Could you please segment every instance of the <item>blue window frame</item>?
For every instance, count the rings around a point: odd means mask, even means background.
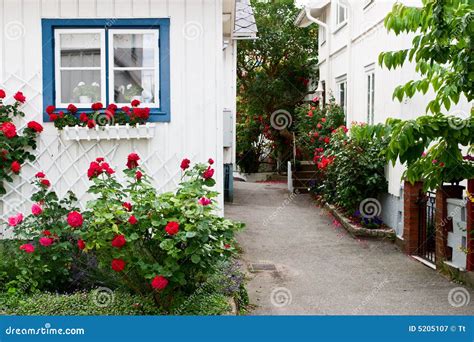
[[[58,102],[56,98],[56,83],[57,75],[55,75],[57,66],[55,46],[55,29],[62,32],[66,29],[99,29],[105,32],[104,36],[105,70],[100,71],[105,73],[105,106],[114,102],[110,97],[110,80],[114,78],[109,76],[109,53],[109,31],[121,29],[136,30],[156,30],[158,33],[158,40],[156,43],[158,47],[158,65],[155,70],[156,74],[155,87],[157,79],[159,81],[157,106],[150,108],[150,122],[170,122],[170,63],[169,28],[170,22],[168,18],[152,19],[154,18],[137,19],[133,19],[42,19],[43,72],[43,119],[45,122],[50,121],[48,115],[44,112],[47,106]],[[84,108],[78,107],[81,112],[91,112],[90,107]],[[66,108],[57,108],[57,110],[66,110]]]

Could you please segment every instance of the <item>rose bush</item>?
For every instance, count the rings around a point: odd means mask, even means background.
[[[57,194],[49,189],[50,183],[45,174],[40,172],[35,175],[34,185],[39,189],[30,199],[33,203],[30,214],[19,213],[8,218],[8,222],[16,237],[17,248],[13,256],[14,264],[12,269],[16,276],[11,276],[6,285],[7,290],[15,292],[19,291],[24,292],[39,289],[53,291],[61,290],[69,285],[71,274],[71,264],[78,251],[75,243],[76,239],[74,230],[68,226],[65,218],[69,212],[77,210],[74,206],[76,199],[73,193],[69,192],[65,198],[59,200]]]
[[[214,199],[218,193],[209,189],[216,183],[212,177],[214,172],[210,164],[198,164],[189,169],[190,162],[185,160],[181,165],[183,172],[182,180],[177,191],[159,194],[151,184],[149,178],[139,165],[140,156],[132,152],[128,157],[124,172],[128,182],[124,185],[116,179],[114,172],[103,158],[99,158],[90,164],[88,175],[93,184],[88,191],[97,197],[87,204],[88,209],[84,214],[85,221],[80,233],[84,253],[94,253],[97,257],[101,269],[116,273],[130,290],[141,294],[152,293],[159,306],[166,307],[172,305],[174,298],[193,292],[197,286],[209,276],[218,261],[228,259],[235,251],[234,233],[242,226],[216,215]]]
[[[13,175],[20,173],[23,164],[27,161],[34,161],[35,157],[30,151],[30,149],[36,149],[36,143],[37,135],[43,131],[43,127],[38,123],[34,121],[29,121],[20,135],[16,126],[13,122],[13,117],[23,117],[25,116],[20,107],[25,103],[26,99],[22,92],[17,92],[14,96],[15,103],[11,104],[5,104],[4,101],[6,94],[4,90],[0,89],[0,195],[7,193],[4,185],[4,181],[13,182]]]
[[[67,112],[59,111],[52,105],[46,107],[46,112],[49,116],[50,120],[54,122],[55,127],[60,130],[68,126],[76,126],[92,128],[99,126],[111,125],[118,124],[123,125],[128,123],[133,125],[146,123],[150,115],[150,109],[145,107],[140,107],[140,101],[135,100],[131,102],[131,107],[125,106],[118,108],[116,104],[111,104],[104,108],[102,103],[98,102],[91,105],[91,112],[88,113],[84,112],[79,113],[78,109],[75,105],[71,104],[67,107]]]

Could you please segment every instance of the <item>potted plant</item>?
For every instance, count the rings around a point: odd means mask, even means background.
[[[142,94],[143,88],[139,86],[136,84],[129,84],[125,86],[123,86],[120,88],[123,94],[124,98],[127,102],[131,102],[134,100],[142,101]]]
[[[99,100],[100,89],[100,85],[96,82],[94,82],[90,85],[88,85],[83,82],[79,82],[77,86],[77,87],[74,88],[73,93],[74,97],[80,101],[77,102],[82,103],[91,103]]]

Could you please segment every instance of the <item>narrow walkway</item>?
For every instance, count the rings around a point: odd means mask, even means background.
[[[245,266],[257,263],[265,264],[263,268],[270,268],[266,263],[274,264],[276,269],[250,273],[251,279],[248,285],[250,300],[256,307],[250,314],[291,315],[384,315],[397,314],[420,315],[474,315],[474,292],[460,289],[464,286],[451,282],[433,270],[405,255],[391,242],[368,240],[356,240],[334,222],[324,210],[318,208],[308,195],[290,195],[283,184],[272,184],[235,182],[235,204],[226,205],[226,217],[245,222],[248,227],[237,237],[243,250],[242,261]],[[450,302],[464,304],[458,308],[450,304],[449,293],[456,288],[456,294]]]

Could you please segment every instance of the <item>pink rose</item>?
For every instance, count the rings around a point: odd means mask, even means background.
[[[43,246],[46,247],[50,246],[53,242],[54,241],[53,238],[45,237],[43,237],[39,239],[40,246],[41,245]]]
[[[8,224],[13,227],[14,227],[19,224],[23,221],[23,214],[21,213],[19,213],[15,216],[9,217],[8,220]]]
[[[205,206],[210,205],[212,202],[212,200],[205,197],[203,197],[199,199],[198,202],[200,205]]]
[[[43,210],[40,205],[36,204],[33,204],[31,210],[33,215],[35,216],[39,216],[43,211]]]

